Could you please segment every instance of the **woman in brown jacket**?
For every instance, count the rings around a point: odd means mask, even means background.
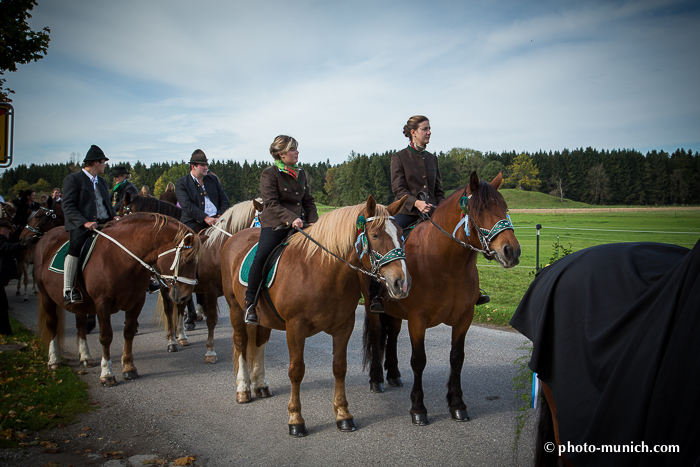
[[[175,186],[173,182],[169,182],[164,192],[160,196],[160,200],[163,201],[168,202],[174,205],[177,205],[177,196],[175,192]]]
[[[245,322],[249,324],[259,324],[256,308],[256,297],[262,278],[262,269],[271,251],[286,238],[290,228],[301,228],[305,223],[311,224],[319,220],[314,199],[310,192],[305,173],[297,164],[299,154],[297,141],[289,136],[280,135],[276,137],[270,147],[270,152],[276,163],[262,172],[260,186],[264,207],[260,216],[261,232],[255,257],[250,269],[245,301],[246,314]]]

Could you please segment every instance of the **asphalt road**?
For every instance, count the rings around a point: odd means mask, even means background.
[[[310,436],[300,439],[290,438],[287,427],[290,386],[287,375],[288,357],[285,333],[274,331],[267,347],[266,371],[273,397],[241,405],[235,402],[235,379],[231,357],[231,329],[225,300],[220,299],[220,320],[216,332],[216,348],[220,362],[212,366],[204,363],[206,328],[203,322],[197,323],[197,329],[188,333],[191,345],[175,353],[167,353],[164,333],[153,322],[156,295],[150,295],[140,318],[140,331],[134,342],[134,361],[141,377],[132,383],[121,380],[122,312],[111,317],[115,335],[112,347],[113,363],[119,384],[111,389],[99,386],[99,361],[101,354],[97,330],[88,336],[88,343],[96,365],[80,378],[89,383],[91,397],[99,403],[99,416],[107,424],[128,419],[134,423],[128,434],[136,441],[147,432],[153,453],[169,447],[185,454],[196,456],[196,466],[309,466],[346,465],[497,466],[530,464],[533,441],[530,422],[524,431],[518,452],[514,451],[517,405],[512,388],[512,379],[516,372],[515,359],[523,353],[518,348],[527,340],[517,333],[475,326],[470,329],[466,341],[466,359],[461,379],[471,422],[458,423],[451,420],[445,401],[449,364],[450,328],[444,325],[428,330],[426,340],[428,362],[424,376],[425,402],[431,424],[425,427],[412,426],[410,418],[410,387],[414,379],[409,365],[410,345],[405,323],[399,342],[399,360],[405,388],[388,388],[384,394],[370,394],[367,373],[362,371],[362,332],[364,309],[358,307],[355,329],[349,345],[347,396],[359,430],[353,433],[342,433],[336,430],[332,408],[333,389],[331,337],[323,333],[306,340],[306,373],[302,387],[302,411]],[[36,322],[36,298],[32,296],[26,304],[14,295],[14,282],[7,289],[13,316],[34,329]],[[65,356],[77,356],[73,315],[67,315]]]

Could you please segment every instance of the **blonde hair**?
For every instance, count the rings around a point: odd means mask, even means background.
[[[270,146],[270,152],[274,159],[280,159],[280,155],[287,152],[291,150],[297,149],[298,143],[293,137],[284,135],[280,135],[275,138],[273,142]]]
[[[174,192],[175,190],[175,186],[173,182],[169,182],[167,186],[166,187],[165,191],[168,192]]]

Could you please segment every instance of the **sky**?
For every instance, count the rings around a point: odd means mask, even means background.
[[[40,1],[29,22],[36,31],[48,25],[51,39],[47,56],[6,75],[15,108],[14,165],[67,162],[75,152],[80,162],[92,143],[101,147],[111,162],[185,162],[198,147],[212,160],[272,161],[268,147],[279,133],[290,135],[299,141],[300,162],[344,162],[352,152],[368,154],[403,148],[408,142],[401,129],[411,115],[427,115],[433,131],[428,150],[437,152],[459,147],[484,151],[551,151],[580,148],[653,150],[700,149],[700,2],[667,0],[603,1],[588,0],[396,1],[283,0],[279,1],[86,0]]]

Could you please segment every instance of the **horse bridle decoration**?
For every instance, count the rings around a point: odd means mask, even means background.
[[[45,216],[37,227],[35,228],[27,224],[25,228],[34,234],[32,238],[36,238],[38,239],[42,237],[44,233],[40,231],[41,227],[45,224],[49,217],[56,219],[57,217],[54,210],[46,208],[42,206],[40,209],[32,213],[32,215],[28,219],[27,223],[38,214],[42,210],[47,211]]]

